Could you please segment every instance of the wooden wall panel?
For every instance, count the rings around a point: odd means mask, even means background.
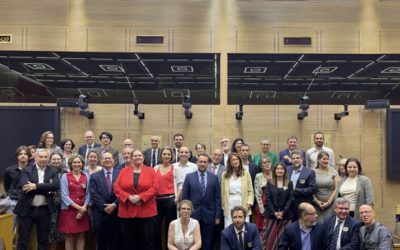
[[[230,48],[230,52],[239,53],[272,53],[277,52],[278,48],[277,43],[277,31],[272,29],[234,29],[234,39]]]
[[[384,30],[379,30],[379,52],[382,53],[400,53],[400,29],[382,29]]]
[[[362,41],[362,37],[361,30],[357,29],[353,29],[328,29],[320,30],[320,38],[315,42],[319,42],[319,47],[316,52],[323,53],[362,53],[361,45]]]
[[[1,25],[0,28],[0,34],[12,34],[12,36],[13,42],[9,44],[4,43],[0,43],[0,50],[24,50],[25,48],[25,27],[21,26],[13,25]]]
[[[68,26],[30,26],[25,28],[25,32],[26,50],[39,51],[68,51]]]
[[[397,17],[397,16],[400,11],[400,3],[398,2],[379,2],[378,1],[376,10],[377,16],[377,25],[378,29],[383,28],[390,28],[397,29],[399,26],[399,21]]]
[[[119,52],[127,52],[128,50],[127,37],[128,39],[128,32],[127,28],[119,27],[115,27],[111,29],[108,27],[86,27],[86,38],[87,42],[86,51],[96,51]]]

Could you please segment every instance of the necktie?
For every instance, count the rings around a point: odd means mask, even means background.
[[[201,174],[201,184],[200,182],[201,192],[202,196],[204,196],[206,191],[205,182],[204,174]]]
[[[107,175],[106,180],[109,193],[110,195],[111,193],[111,183],[110,172],[107,172]]]
[[[156,164],[156,157],[155,156],[156,152],[157,151],[153,150],[152,161],[152,167],[154,168]]]
[[[338,220],[338,222],[334,230],[331,243],[330,246],[330,250],[337,250],[337,242],[339,234],[340,228],[340,224],[341,226],[342,221]]]
[[[244,244],[242,236],[243,231],[242,231],[238,233],[239,235],[239,248],[240,250],[244,250]]]
[[[214,165],[212,168],[212,173],[215,174],[215,169],[216,169]]]

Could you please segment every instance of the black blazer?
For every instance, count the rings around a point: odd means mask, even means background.
[[[111,188],[112,190],[111,195],[109,194],[105,175],[103,170],[93,173],[90,177],[90,192],[91,198],[93,202],[93,206],[97,213],[93,213],[93,218],[102,217],[100,215],[108,215],[104,212],[105,204],[110,204],[114,203],[118,208],[119,200],[115,195],[114,190],[114,184],[119,175],[120,171],[115,168],[114,167],[112,175]],[[114,211],[114,214],[118,215],[118,211]]]
[[[35,195],[44,195],[50,211],[52,215],[54,212],[53,194],[49,194],[50,191],[56,191],[60,188],[59,170],[55,168],[50,166],[46,166],[44,178],[44,183],[38,184],[39,179],[36,165],[24,167],[21,174],[20,184],[22,188],[28,181],[36,184],[36,190],[31,191],[27,193],[22,191],[19,198],[18,202],[15,208],[14,213],[19,216],[25,216],[28,212]]]
[[[279,244],[278,250],[302,250],[302,243],[300,229],[299,221],[296,221],[284,227],[284,230],[280,239]],[[310,241],[312,250],[327,250],[329,245],[328,244],[326,232],[325,227],[322,223],[318,222],[313,228],[310,233]]]
[[[269,219],[275,219],[274,213],[280,210],[283,215],[283,220],[289,220],[293,218],[293,214],[290,208],[291,205],[294,200],[293,191],[293,184],[290,180],[285,190],[284,187],[282,191],[278,196],[278,187],[271,184],[271,180],[269,180],[266,185],[265,196],[267,207],[264,212],[264,216]],[[285,205],[278,206],[279,202]]]
[[[144,163],[143,163],[145,166],[152,167],[151,165],[152,155],[152,148],[150,148],[143,151],[144,159]],[[160,156],[161,150],[160,148],[157,148],[156,155],[156,162],[155,166],[156,166],[162,163]]]
[[[361,225],[361,223],[357,220],[349,216],[348,216],[345,221],[343,227],[343,228],[347,228],[347,230],[342,230],[340,244],[341,242],[341,250],[356,250],[360,249],[360,245],[359,232]],[[323,223],[325,226],[326,231],[328,240],[328,244],[330,245],[332,240],[333,234],[334,229],[336,221],[336,215],[329,215],[327,216],[326,216]]]
[[[302,202],[306,202],[312,205],[313,205],[312,199],[313,201],[313,199],[312,195],[315,194],[316,190],[316,182],[315,180],[316,178],[314,170],[311,169],[304,166],[303,167],[303,168],[299,175],[296,186],[295,190],[293,192],[293,196],[294,194],[297,209]],[[294,166],[287,166],[287,171],[289,178],[290,179],[294,170]]]

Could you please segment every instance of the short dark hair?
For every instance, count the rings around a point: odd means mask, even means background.
[[[24,150],[25,150],[28,156],[28,159],[32,156],[30,150],[27,146],[23,145],[20,146],[16,149],[15,154],[14,153],[16,160],[23,149]]]
[[[350,162],[355,162],[358,166],[358,175],[364,175],[364,173],[363,173],[361,164],[358,160],[357,158],[349,158],[346,162],[344,167],[345,169],[346,176],[349,176],[348,172],[347,167]]]
[[[197,157],[197,159],[198,161],[199,157],[204,156],[202,157],[207,157],[208,159],[207,160],[211,158],[206,154],[204,152],[203,154],[199,154]]]
[[[291,154],[290,158],[292,158],[292,155],[296,154],[300,155],[300,157],[303,161],[303,154],[300,150],[296,149],[292,151]]]
[[[240,146],[240,151],[242,147],[248,147],[250,151],[250,146],[249,145],[244,143],[245,144],[242,144],[241,148]]]
[[[109,137],[111,142],[113,138],[113,137],[111,133],[107,132],[102,132],[99,137],[100,140],[102,140],[102,136],[105,135]]]
[[[230,213],[231,211],[231,218],[233,218],[233,212],[242,211],[245,219],[247,215],[246,209],[242,206],[235,206],[231,209]]]
[[[74,169],[72,169],[72,165],[73,159],[74,161],[77,157],[82,163],[82,167],[81,170],[85,168],[85,161],[83,157],[77,154],[78,155],[72,155],[68,160],[68,165],[71,171]]]
[[[324,139],[324,134],[321,132],[317,132],[314,134],[314,138],[315,140],[315,136],[318,134],[322,134],[322,135]]]
[[[184,138],[184,136],[183,135],[178,133],[179,134],[175,134],[173,137],[174,140],[176,137],[181,136],[183,140]]]
[[[75,145],[72,140],[73,139],[65,139],[61,141],[60,146],[61,149],[64,150],[64,146],[69,140],[71,143],[71,149],[72,151],[75,147]]]

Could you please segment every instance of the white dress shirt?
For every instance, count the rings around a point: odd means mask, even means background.
[[[188,173],[192,173],[198,170],[198,169],[197,165],[188,161],[187,164],[182,166],[180,162],[173,164],[176,169],[177,177],[177,187],[178,189],[182,189],[186,176]]]
[[[306,154],[306,163],[307,167],[314,169],[316,168],[317,164],[317,159],[318,153],[322,150],[327,152],[329,155],[329,166],[333,168],[334,168],[336,164],[335,163],[334,153],[332,149],[323,146],[321,150],[319,150],[318,150],[314,147],[308,150]]]
[[[225,168],[227,165],[227,161],[229,157],[230,152],[226,154],[227,153],[223,152],[224,157],[223,161],[224,159],[224,164]]]
[[[245,226],[244,225],[241,231],[240,229],[240,231],[235,228],[237,227],[234,227],[234,228],[238,241],[239,244],[238,244],[240,248],[240,246],[239,233],[242,232],[243,232],[241,235],[243,242],[245,245],[244,240],[244,236],[245,232],[244,230]]]
[[[44,195],[35,195],[34,198],[31,203],[31,206],[40,206],[47,205],[47,203]],[[43,168],[43,170],[39,167],[36,165],[39,181],[38,179],[38,184],[44,183],[44,178],[46,167]]]

